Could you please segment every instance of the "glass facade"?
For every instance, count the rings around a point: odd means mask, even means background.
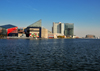
[[[71,37],[70,36],[72,37],[74,34],[74,23],[65,23],[65,28],[64,33],[65,31],[65,36]]]

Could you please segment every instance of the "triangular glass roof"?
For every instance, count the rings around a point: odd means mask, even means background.
[[[28,26],[29,27],[41,27],[41,18],[40,20]]]

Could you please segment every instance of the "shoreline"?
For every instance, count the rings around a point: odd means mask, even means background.
[[[36,39],[34,40],[43,39],[98,39],[96,38],[36,38],[38,39],[31,37],[4,37],[0,38],[1,39]]]

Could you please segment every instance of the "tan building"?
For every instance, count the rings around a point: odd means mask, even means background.
[[[95,35],[86,35],[86,38],[95,38]]]
[[[43,27],[42,26],[41,33],[41,38],[48,38],[48,29],[47,29]]]

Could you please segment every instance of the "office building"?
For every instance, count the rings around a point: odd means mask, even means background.
[[[65,26],[64,35],[68,37],[73,37],[74,33],[74,23],[65,23]]]
[[[60,23],[57,23],[53,22],[52,33],[57,33],[65,35],[64,34],[64,23],[58,22]]]

